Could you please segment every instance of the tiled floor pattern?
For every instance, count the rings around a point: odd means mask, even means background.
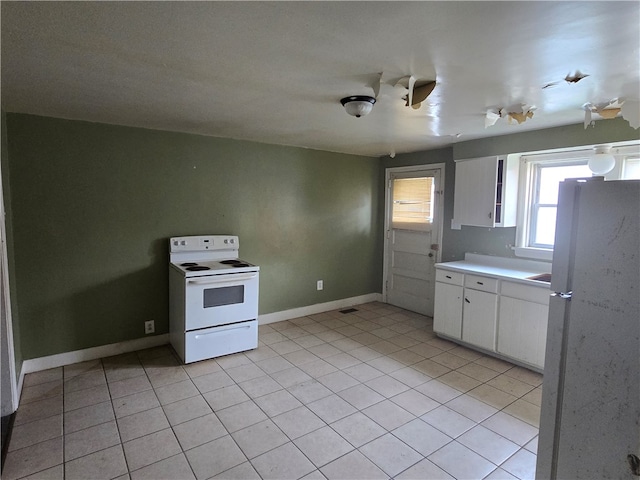
[[[542,376],[434,337],[431,319],[380,303],[368,303],[349,314],[333,311],[259,327],[259,349],[184,366],[180,365],[170,347],[165,346],[30,374],[26,377],[2,479],[41,479],[260,479],[528,479],[534,476]]]

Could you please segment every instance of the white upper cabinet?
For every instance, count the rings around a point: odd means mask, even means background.
[[[452,220],[452,228],[458,228],[462,225],[489,227],[511,227],[516,225],[518,173],[519,161],[517,157],[499,156],[492,156],[470,159],[456,160],[454,203],[454,216]]]

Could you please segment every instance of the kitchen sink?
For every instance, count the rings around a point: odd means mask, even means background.
[[[532,280],[533,280],[550,283],[551,279],[551,273],[544,273],[536,275],[532,276],[526,278]]]

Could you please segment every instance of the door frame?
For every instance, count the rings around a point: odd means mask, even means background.
[[[439,220],[440,226],[437,238],[437,242],[440,247],[436,252],[436,263],[441,262],[444,221],[443,215],[444,210],[445,163],[436,163],[432,164],[428,164],[399,167],[390,167],[385,169],[385,202],[384,207],[385,211],[384,226],[383,265],[382,294],[383,302],[387,303],[387,285],[389,250],[390,231],[392,207],[390,195],[391,185],[391,178],[394,173],[405,173],[418,172],[428,170],[440,170],[440,183],[439,188],[435,193],[435,210],[436,216]]]
[[[10,298],[7,243],[6,232],[6,212],[4,202],[4,193],[2,185],[2,170],[0,167],[0,283],[0,300],[3,304],[3,318],[1,324],[4,330],[3,341],[0,348],[7,349],[7,354],[9,359],[8,366],[9,377],[11,392],[11,409],[14,413],[18,409],[19,399],[18,380],[15,361],[15,354],[12,322],[13,322]],[[3,366],[3,376],[5,371]]]

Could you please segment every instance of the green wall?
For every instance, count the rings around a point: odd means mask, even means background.
[[[582,124],[573,125],[493,137],[456,143],[452,147],[415,153],[398,155],[393,159],[386,157],[381,160],[381,177],[384,184],[385,169],[391,167],[440,163],[446,163],[445,172],[445,195],[442,258],[443,262],[463,259],[466,252],[507,257],[514,257],[511,247],[515,242],[515,228],[490,228],[462,226],[461,230],[454,230],[450,228],[453,215],[453,207],[455,172],[455,159],[471,158],[585,145],[601,144],[640,139],[640,130],[633,130],[623,118],[596,122],[596,126],[585,130]],[[380,216],[384,219],[384,211],[380,210]]]
[[[453,147],[453,158],[456,159],[524,152],[588,145],[594,145],[625,141],[636,140],[640,139],[640,129],[632,129],[626,120],[619,117],[609,120],[597,121],[594,127],[584,128],[583,124],[578,124],[546,129],[480,139],[457,143]]]
[[[185,134],[7,113],[3,118],[2,172],[4,177],[15,342],[18,371],[23,360],[143,337],[143,322],[154,318],[158,335],[168,331],[167,261],[169,236],[216,233],[240,236],[242,257],[261,266],[260,314],[264,314],[381,291],[385,167],[446,163],[442,261],[462,259],[465,251],[510,257],[516,230],[469,227],[451,231],[455,170],[455,159],[638,139],[639,133],[621,119],[603,121],[586,130],[577,125],[457,143],[451,147],[379,159]],[[325,289],[319,292],[314,288],[317,279],[324,279]]]
[[[168,237],[180,235],[233,234],[240,236],[241,257],[261,266],[259,312],[263,314],[381,291],[382,243],[379,210],[383,195],[380,191],[378,159],[177,133],[56,119],[11,113],[6,116],[14,239],[15,285],[19,310],[22,356],[27,359],[143,337],[143,321],[155,319],[157,334],[168,332]],[[316,291],[317,279],[324,279],[324,291]]]

